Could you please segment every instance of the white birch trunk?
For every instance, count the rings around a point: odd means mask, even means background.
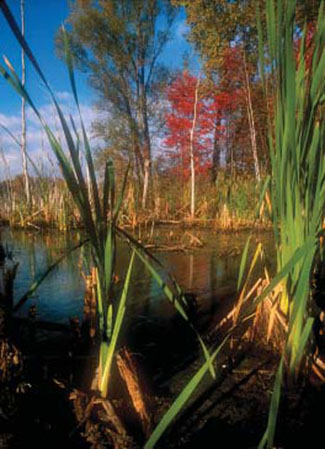
[[[197,120],[197,111],[198,97],[198,93],[200,82],[200,76],[199,74],[195,90],[195,94],[193,114],[193,118],[192,127],[190,133],[190,161],[191,183],[191,201],[190,210],[191,218],[195,218],[195,171],[194,148],[194,139],[195,131]]]
[[[253,106],[252,108],[251,92],[248,74],[245,55],[244,50],[243,53],[244,68],[245,76],[245,86],[246,94],[247,112],[250,132],[250,136],[252,152],[253,156],[255,173],[258,184],[261,180],[261,177],[258,157],[257,152],[256,135],[256,131],[254,115]]]

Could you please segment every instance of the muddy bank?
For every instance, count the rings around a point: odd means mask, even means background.
[[[79,411],[71,398],[71,393],[77,389],[89,395],[89,373],[95,369],[96,358],[93,350],[88,349],[83,354],[75,349],[75,340],[72,334],[59,335],[30,347],[25,337],[19,356],[20,361],[11,367],[11,377],[0,383],[0,398],[1,412],[0,416],[1,448],[24,448],[41,443],[46,447],[96,448],[112,446],[106,432],[105,418],[92,413],[92,428],[77,417],[86,411],[87,401],[79,401]],[[265,428],[278,355],[263,345],[241,343],[237,351],[226,349],[217,362],[218,374],[216,382],[207,375],[185,408],[156,447],[167,449],[188,449],[224,447],[256,448]],[[312,447],[322,435],[322,413],[325,396],[325,388],[321,385],[313,385],[307,376],[299,379],[298,384],[283,387],[275,447],[287,449]],[[140,352],[141,348],[134,345],[133,350],[143,382],[147,387],[146,392],[155,408],[151,410],[153,422],[156,423],[202,362],[202,357],[196,358],[195,353],[190,353],[171,370],[156,372],[157,365],[149,361],[150,350]],[[114,377],[112,381],[113,393],[112,400],[120,414],[128,424],[128,428],[134,435],[132,443],[114,447],[122,449],[143,447],[140,425],[129,415],[130,411],[124,390],[116,387]]]

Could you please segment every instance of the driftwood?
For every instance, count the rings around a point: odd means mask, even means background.
[[[175,246],[164,245],[146,244],[145,247],[147,249],[155,250],[155,251],[174,252],[185,252],[190,248],[187,248],[183,245],[173,245]]]
[[[189,245],[190,244],[191,247],[203,247],[204,245],[203,241],[197,236],[196,236],[191,233],[187,231],[186,231],[183,237],[187,237],[186,236],[190,239]]]

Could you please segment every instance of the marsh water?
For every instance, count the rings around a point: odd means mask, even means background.
[[[204,244],[199,248],[194,248],[184,251],[168,251],[154,253],[185,291],[195,294],[198,304],[198,327],[206,329],[213,326],[231,305],[236,295],[236,286],[242,250],[250,233],[224,234],[208,230],[191,232]],[[195,338],[167,300],[156,282],[145,268],[139,259],[133,269],[131,285],[127,301],[127,312],[121,339],[146,359],[147,364],[152,365],[154,375],[165,374],[180,364],[183,354],[188,354],[189,345],[194,347]],[[65,258],[48,276],[19,312],[20,317],[26,316],[31,305],[36,305],[37,319],[56,323],[69,324],[69,319],[75,317],[82,319],[85,284],[80,272],[83,264],[82,250],[76,250]],[[2,242],[9,252],[13,260],[20,263],[14,285],[14,297],[17,302],[32,283],[59,257],[78,242],[78,234],[65,235],[54,232],[40,233],[3,229],[1,233]],[[272,270],[273,239],[271,233],[254,233],[251,242],[251,252],[256,246],[257,242],[262,242],[270,259],[266,261]],[[118,251],[117,266],[118,275],[120,280],[124,278],[130,255],[127,245],[121,244]],[[176,232],[166,228],[154,232],[151,236],[151,243],[168,240]]]

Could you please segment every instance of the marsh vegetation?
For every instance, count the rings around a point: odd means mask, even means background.
[[[53,104],[60,132],[52,126],[6,57],[0,73],[35,114],[61,173],[46,175],[33,163],[35,174],[2,180],[3,221],[39,232],[46,226],[57,227],[61,233],[52,256],[35,251],[28,263],[4,237],[0,247],[1,348],[1,422],[7,447],[22,447],[24,441],[35,442],[35,435],[50,447],[68,443],[70,447],[155,448],[194,448],[222,437],[232,447],[305,447],[310,438],[320,436],[325,377],[324,346],[324,272],[325,130],[324,117],[325,29],[324,4],[316,1],[307,10],[303,1],[257,1],[253,11],[247,2],[199,2],[78,1],[72,7],[67,29],[61,28],[57,36],[58,53],[66,65],[77,116],[67,118],[54,91],[5,1],[0,0],[2,13]],[[172,4],[184,4],[191,27],[191,38],[202,55],[202,71],[197,76],[186,71],[171,76],[158,62],[176,14]],[[107,115],[93,127],[105,143],[105,149],[94,151],[84,122],[74,70],[85,69]],[[77,285],[74,291],[55,289],[54,296],[43,290],[61,264]],[[164,123],[165,154],[153,159],[153,132]],[[35,273],[23,293],[14,286],[25,271],[24,263]],[[222,237],[213,235],[221,230],[237,230]],[[165,29],[156,29],[158,18],[164,17]],[[224,20],[224,26],[214,31],[213,21]],[[53,412],[58,405],[65,410],[60,418]],[[235,20],[235,31],[226,28],[227,22]],[[158,224],[173,224],[173,228],[157,228]],[[65,232],[74,228],[76,233],[72,239]],[[239,228],[249,228],[248,235],[238,233]],[[223,285],[223,273],[232,273]],[[39,291],[40,303],[31,302]],[[256,230],[267,227],[269,231],[259,234]],[[28,245],[36,237],[27,234]],[[15,141],[9,129],[3,130]]]

